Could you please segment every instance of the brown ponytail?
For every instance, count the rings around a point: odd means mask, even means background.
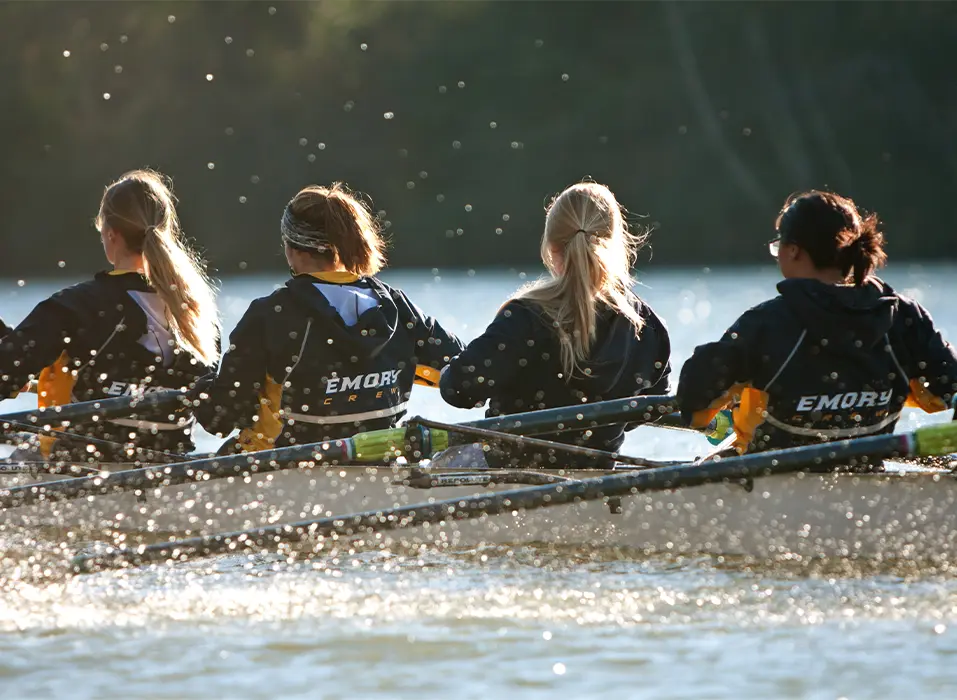
[[[886,263],[887,257],[884,247],[884,237],[879,228],[879,220],[876,214],[861,215],[852,199],[828,192],[813,190],[788,197],[778,216],[776,226],[783,242],[795,244],[807,252],[816,269],[838,269],[846,280],[852,280],[856,286],[862,286],[875,271]]]
[[[330,187],[314,185],[304,188],[288,203],[283,221],[283,235],[286,243],[297,249],[307,251],[331,264],[339,263],[347,270],[361,276],[376,275],[385,265],[384,242],[376,219],[366,204],[339,182]]]
[[[218,342],[219,330],[214,292],[201,260],[184,242],[171,190],[162,175],[151,170],[137,170],[126,174],[107,188],[103,196],[96,222],[98,229],[109,228],[121,236],[129,250],[143,254],[145,276],[154,290],[165,303],[171,332],[183,349],[208,366],[218,361]]]

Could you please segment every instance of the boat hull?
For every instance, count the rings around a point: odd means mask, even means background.
[[[385,547],[397,542],[456,548],[533,543],[575,546],[599,545],[651,553],[736,555],[758,560],[799,557],[929,558],[938,561],[957,561],[957,480],[950,473],[928,470],[906,470],[877,475],[799,474],[758,478],[750,490],[738,483],[723,483],[623,497],[619,503],[587,502],[377,534],[370,540]],[[425,489],[407,484],[408,469],[390,466],[370,467],[348,466],[287,470],[151,490],[144,494],[123,493],[10,509],[4,513],[4,527],[67,528],[79,539],[150,540],[210,534],[413,504],[515,488],[515,484],[499,486],[461,485]],[[553,472],[557,477],[584,478],[595,476],[595,472]],[[5,477],[4,486],[29,479]]]

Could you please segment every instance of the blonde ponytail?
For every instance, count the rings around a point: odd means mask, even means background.
[[[569,187],[554,199],[547,208],[545,229],[541,246],[542,259],[551,274],[551,279],[537,282],[519,291],[515,298],[533,302],[551,320],[559,341],[564,378],[568,381],[588,357],[595,339],[599,302],[607,305],[630,321],[637,335],[643,327],[643,321],[636,307],[637,298],[632,289],[634,282],[630,270],[644,237],[632,235],[627,229],[620,205],[607,186],[586,182]]]
[[[203,364],[212,365],[218,360],[218,345],[219,329],[214,291],[201,261],[184,242],[172,192],[162,176],[152,170],[138,170],[126,174],[106,189],[97,219],[98,229],[105,225],[122,236],[129,250],[143,254],[145,276],[154,290],[165,303],[170,331],[181,347]]]

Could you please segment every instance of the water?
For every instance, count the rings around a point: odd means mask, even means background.
[[[524,547],[450,553],[408,548],[384,552],[339,552],[336,556],[290,563],[267,553],[252,562],[228,556],[174,567],[69,577],[61,573],[67,552],[47,533],[6,533],[0,572],[0,688],[4,697],[447,698],[525,697],[758,698],[819,698],[954,697],[957,686],[957,581],[952,572],[903,562],[891,568],[841,562],[756,568],[711,558],[626,557],[600,548],[561,552]],[[771,294],[776,277],[769,269],[728,271],[660,270],[644,274],[642,294],[670,324],[677,368],[696,343],[717,336],[742,310]],[[466,339],[480,332],[506,295],[523,282],[516,273],[443,274],[395,273],[387,278]],[[946,332],[957,333],[954,267],[912,267],[890,269],[886,278],[900,290],[913,290]],[[707,449],[707,442],[695,435],[642,427],[629,436],[628,451],[656,458],[687,457]],[[0,284],[3,318],[14,323],[56,285],[30,282]],[[268,291],[274,279],[227,279],[223,292],[224,322],[231,328],[252,297]],[[479,414],[446,407],[432,390],[418,389],[411,411],[454,422]],[[928,419],[913,411],[902,422],[908,429]],[[30,406],[30,396],[4,404]]]

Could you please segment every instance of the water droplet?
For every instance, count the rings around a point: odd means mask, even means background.
[[[343,107],[344,111],[349,112],[354,108],[354,101],[350,100],[345,103]]]
[[[120,43],[124,44],[128,42],[128,36],[126,35],[121,35],[120,38]]]
[[[492,129],[496,129],[498,125],[496,121],[492,121],[489,123],[489,127]]]
[[[258,184],[260,181],[260,177],[257,175],[252,175],[250,178],[250,182],[253,184]]]
[[[547,641],[552,639],[552,633],[549,631],[544,631],[542,635],[543,639]]]
[[[568,81],[570,77],[569,74],[565,73],[564,72],[561,76],[561,78],[563,82],[567,82]]]
[[[536,39],[534,43],[534,44],[536,48],[540,48],[542,47],[544,43],[542,39]]]
[[[26,284],[25,280],[21,279],[17,281],[17,285],[20,287],[26,286],[24,285]]]
[[[311,163],[315,162],[316,160],[316,155],[312,153],[311,153],[307,155],[307,161]]]
[[[120,74],[124,71],[122,65],[117,65],[115,66],[114,67],[114,73],[116,74]]]
[[[233,38],[230,36],[226,36],[224,39],[224,40],[227,45],[231,45],[233,42]]]
[[[744,136],[750,136],[752,132],[752,129],[748,127],[744,127],[746,128],[743,128],[742,133]]]
[[[387,120],[392,120],[394,117],[394,113],[390,111],[391,112],[385,112],[382,116]]]
[[[327,145],[323,142],[319,142],[317,145],[318,150],[325,150],[326,146]]]
[[[406,186],[408,190],[411,190],[415,188],[415,182],[413,181],[406,181]]]
[[[521,148],[521,143],[516,141],[514,141],[510,143],[511,147],[511,148],[516,150],[520,148]]]
[[[268,14],[272,16],[276,14],[277,10],[275,6],[270,6],[268,9]]]
[[[438,88],[438,92],[441,94],[446,94],[448,88],[444,85],[440,85]]]
[[[59,260],[61,261],[58,261],[58,267],[61,268],[65,268],[66,264],[67,263],[63,260]]]
[[[99,47],[101,51],[102,52],[108,51],[109,47],[107,43],[101,43]]]
[[[255,53],[254,49],[251,48],[247,49],[245,53],[247,57],[252,57],[256,54]]]
[[[502,235],[503,231],[503,229],[499,227],[498,226],[495,230],[496,235]]]
[[[458,81],[457,86],[458,88],[463,89],[464,89],[465,85],[465,82],[463,81]]]
[[[552,670],[555,675],[564,675],[566,672],[566,667],[563,663],[559,662],[553,665]]]
[[[502,215],[502,219],[504,222],[508,222],[510,218],[509,213],[508,215],[507,213]]]
[[[225,132],[226,136],[231,136],[235,133],[233,127],[226,127]]]
[[[937,624],[934,628],[934,632],[939,635],[944,633],[947,630],[946,625],[942,624]]]
[[[102,96],[104,100],[110,100],[111,96],[112,95],[108,92],[104,92]]]
[[[305,147],[308,143],[308,141],[306,138],[302,137],[303,138],[300,138],[298,142],[301,147]]]
[[[688,127],[685,125],[680,125],[678,129],[678,133],[681,135],[686,135],[688,131]]]
[[[176,19],[177,18],[173,15],[169,15],[167,18],[168,23],[171,24],[175,23]]]
[[[366,43],[361,43],[360,46],[360,50],[365,51],[367,51],[368,47],[368,44]]]
[[[209,162],[207,163],[207,167],[210,171],[211,170],[215,169],[215,163],[213,162]]]
[[[472,210],[473,209],[471,204],[466,204],[465,207],[464,206],[466,212],[471,212]]]
[[[213,81],[214,77],[213,74],[209,73],[207,74],[206,75],[206,80],[209,82]]]
[[[452,145],[453,149],[460,149],[462,145],[460,141],[456,140],[452,142]]]
[[[68,58],[71,56],[71,52],[68,50],[64,50],[62,53],[63,57]]]
[[[445,198],[444,194],[438,194],[436,197],[436,201],[440,203],[443,202],[444,202]]]
[[[249,264],[245,261],[240,261],[238,265],[239,269],[243,270],[247,269],[248,265]]]
[[[241,196],[239,197],[239,201],[241,204],[245,204],[247,201],[247,200],[246,196]]]

